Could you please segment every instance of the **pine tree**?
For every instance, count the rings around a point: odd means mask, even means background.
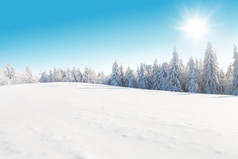
[[[233,74],[233,64],[232,63],[228,66],[227,71],[225,75],[225,80],[224,84],[225,90],[225,94],[229,95],[227,94],[232,94],[232,88]]]
[[[222,95],[225,91],[226,86],[225,85],[225,75],[223,70],[222,68],[219,72],[218,79],[219,79],[220,89],[220,93],[222,93]]]
[[[148,89],[152,89],[153,85],[153,67],[150,65],[145,65],[146,70],[145,74],[146,73],[147,80],[148,86],[147,90]]]
[[[199,71],[198,69],[194,67],[194,62],[192,58],[190,58],[188,65],[189,66],[189,70],[187,75],[187,79],[186,88],[188,92],[195,93],[200,93],[199,80]]]
[[[122,73],[121,70],[118,65],[117,61],[116,60],[113,64],[112,68],[112,72],[109,82],[110,85],[117,86],[122,86],[122,76],[121,78]]]
[[[78,72],[76,68],[74,66],[73,68],[70,75],[70,82],[78,82]]]
[[[89,83],[89,77],[90,79],[89,74],[89,69],[90,68],[86,67],[85,66],[84,71],[82,79],[82,82],[85,83]]]
[[[26,72],[26,76],[25,79],[26,77],[25,83],[33,83],[34,81],[32,73],[29,67],[30,66],[27,66],[25,72]]]
[[[48,82],[54,82],[55,81],[54,76],[54,72],[53,74],[52,70],[49,71]]]
[[[138,77],[138,87],[144,89],[149,89],[150,85],[149,83],[149,79],[146,68],[146,65],[141,63],[140,69]]]
[[[125,84],[124,77],[125,79],[124,74],[124,69],[122,65],[119,67],[119,73],[121,80],[121,86],[125,86]]]
[[[157,90],[159,90],[159,72],[160,72],[157,59],[155,59],[153,66],[153,72],[152,85],[153,83],[152,89]]]
[[[102,73],[98,73],[97,80],[97,82],[95,83],[100,84],[106,84],[106,78],[104,72],[100,72]]]
[[[213,52],[212,45],[210,42],[208,42],[206,51],[204,61],[203,77],[204,83],[204,90],[206,93],[213,94],[218,94],[219,92],[219,88],[218,71],[218,66],[216,57]]]
[[[199,70],[199,80],[198,81],[201,92],[204,92],[203,89],[204,91],[204,87],[203,74],[203,61],[201,60],[198,61],[196,58],[195,67],[196,68]]]
[[[83,82],[83,75],[78,67],[77,73],[78,71],[77,78],[77,82]]]
[[[168,88],[168,71],[169,67],[168,63],[164,62],[161,67],[158,75],[158,79],[159,87],[158,85],[159,90],[167,90]]]
[[[136,80],[135,76],[133,72],[135,72],[129,67],[128,67],[126,72],[125,75],[125,87],[129,87],[134,88],[136,87]]]
[[[232,95],[238,95],[238,55],[237,48],[235,45],[234,50],[234,54],[233,59],[234,57],[233,68],[233,74],[232,89]]]
[[[6,77],[10,78],[8,79],[13,79],[15,75],[15,71],[14,70],[10,64],[7,64],[6,67]]]
[[[176,52],[176,48],[174,48],[173,57],[171,61],[170,66],[168,73],[168,86],[167,90],[170,91],[183,92],[182,83],[183,82],[181,69],[180,64],[181,64],[178,57],[178,53]]]
[[[63,81],[66,82],[72,82],[71,79],[71,70],[69,68],[64,72]]]
[[[89,75],[88,73],[89,79],[88,83],[92,83],[92,84],[96,83],[96,76],[95,71],[91,68],[89,67],[88,71],[89,69]]]
[[[40,76],[39,82],[44,83],[48,82],[48,74],[46,72],[42,72],[44,73],[41,73],[41,78]]]

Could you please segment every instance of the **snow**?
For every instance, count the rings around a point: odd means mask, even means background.
[[[195,94],[149,90],[116,87],[103,85],[75,83],[39,83],[35,84],[9,85],[0,87],[0,159],[169,159],[173,158],[180,159],[238,159],[238,104],[237,106],[238,97],[233,96],[215,95]]]

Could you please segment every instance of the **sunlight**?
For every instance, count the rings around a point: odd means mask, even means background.
[[[200,39],[204,37],[207,33],[208,32],[208,28],[207,28],[205,20],[199,19],[201,18],[195,17],[197,18],[192,18],[187,20],[186,24],[182,27],[182,30],[186,32],[187,33],[187,37],[189,38],[196,39]]]

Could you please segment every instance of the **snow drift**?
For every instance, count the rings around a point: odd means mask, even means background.
[[[114,159],[169,159],[173,158],[180,159],[210,159],[214,158],[219,159],[238,159],[238,97],[233,96],[180,93],[160,91],[134,89],[117,87],[102,85],[96,85],[76,83],[39,83],[37,84],[9,85],[0,87],[0,159]]]

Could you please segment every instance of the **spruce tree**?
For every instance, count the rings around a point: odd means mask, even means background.
[[[160,73],[158,62],[156,58],[154,61],[153,67],[153,71],[152,84],[153,84],[152,89],[157,90],[159,90],[159,71]]]
[[[195,93],[200,93],[199,80],[199,70],[196,68],[195,67],[194,62],[192,58],[191,57],[188,64],[189,70],[187,76],[186,89],[188,92]]]
[[[217,60],[212,48],[212,44],[209,42],[208,41],[204,61],[203,71],[204,89],[205,93],[214,94],[218,94],[219,92],[219,88],[218,71],[218,67]]]
[[[158,75],[158,79],[159,87],[158,85],[159,90],[167,90],[168,88],[168,74],[169,64],[165,62],[164,62],[161,67]]]
[[[234,57],[233,68],[233,73],[232,88],[232,94],[234,95],[238,95],[238,55],[237,48],[235,45],[234,50],[234,54],[233,59]]]
[[[178,54],[176,50],[176,48],[174,48],[173,57],[171,61],[170,66],[168,73],[168,86],[167,90],[172,91],[179,92],[183,92],[182,83],[183,82],[181,69],[180,62],[179,57],[178,59]]]
[[[122,73],[121,70],[123,69],[119,68],[117,61],[116,60],[113,64],[112,68],[112,72],[109,82],[110,85],[117,86],[122,86],[122,76],[121,78]]]

